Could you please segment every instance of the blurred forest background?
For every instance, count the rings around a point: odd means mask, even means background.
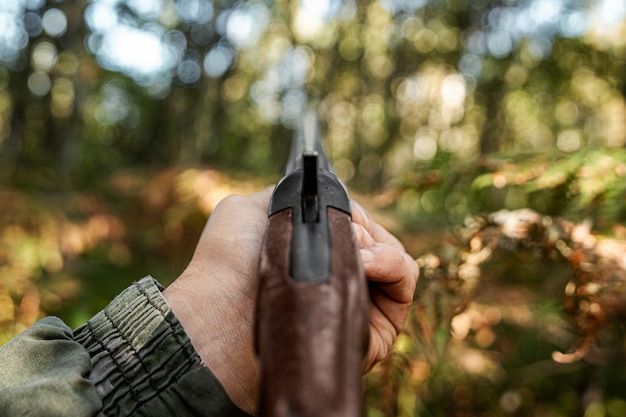
[[[626,3],[622,0],[213,0],[6,0],[0,2],[0,345],[44,315],[57,315],[76,327],[100,309],[132,281],[150,273],[166,285],[184,269],[208,214],[222,197],[232,192],[247,193],[276,181],[287,153],[291,130],[304,108],[318,108],[326,129],[325,143],[336,170],[355,196],[403,241],[423,269],[414,308],[391,357],[367,377],[368,416],[553,416],[618,417],[626,415],[626,352],[623,317],[626,311],[626,72]]]

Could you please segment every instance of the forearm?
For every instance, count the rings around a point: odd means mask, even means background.
[[[152,278],[145,278],[126,289],[103,310],[74,332],[58,318],[52,317],[43,319],[8,343],[0,349],[0,415],[9,417],[16,416],[129,416],[249,416],[234,405],[215,376],[201,362],[187,335],[161,294],[161,288]]]

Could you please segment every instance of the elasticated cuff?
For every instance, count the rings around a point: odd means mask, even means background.
[[[161,294],[162,287],[151,277],[146,277],[128,288],[117,297],[103,310],[74,332],[74,338],[88,350],[93,367],[89,376],[103,400],[103,414],[107,416],[198,416],[249,416],[234,405],[214,375],[200,363],[200,359],[184,330]]]

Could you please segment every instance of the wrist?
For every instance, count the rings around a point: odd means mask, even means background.
[[[252,311],[254,300],[249,300],[253,305],[244,305],[248,301],[224,296],[224,292],[210,288],[211,280],[205,277],[197,281],[192,275],[185,273],[163,292],[163,296],[182,326],[199,356],[202,364],[210,369],[220,382],[231,399],[237,406],[249,412],[256,411],[257,371],[256,358],[253,350],[252,331],[252,317],[247,317],[245,312]],[[188,285],[192,283],[200,285]]]

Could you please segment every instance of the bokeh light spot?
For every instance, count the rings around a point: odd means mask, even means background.
[[[582,144],[581,135],[578,130],[565,130],[558,134],[557,141],[557,145],[560,150],[570,153],[578,150]]]
[[[60,10],[55,8],[51,8],[45,12],[42,18],[42,26],[45,31],[49,36],[54,37],[60,37],[66,32],[68,23],[65,14]]]
[[[30,91],[37,96],[45,96],[50,91],[51,87],[51,81],[48,75],[43,72],[37,71],[30,75],[27,82]]]
[[[127,6],[141,17],[147,20],[152,20],[156,19],[159,15],[163,7],[163,0],[126,0]]]
[[[218,45],[210,50],[203,61],[203,66],[204,70],[208,76],[215,78],[219,77],[225,73],[231,65],[233,63],[234,57],[233,51],[228,47],[223,45]]]
[[[182,61],[178,68],[177,74],[179,78],[183,83],[191,85],[195,83],[200,79],[201,75],[201,68],[199,64],[194,60],[189,59]]]
[[[416,138],[414,145],[414,153],[417,158],[422,161],[429,161],[436,155],[437,151],[437,143],[435,139],[429,136],[420,136]]]
[[[457,107],[464,104],[466,93],[466,84],[464,78],[457,74],[448,75],[443,81],[441,88],[441,96],[444,104]]]
[[[74,85],[71,81],[65,78],[58,78],[53,83],[51,91],[51,103],[50,103],[52,115],[59,118],[65,118],[71,115],[73,111],[73,107],[75,95]]]
[[[499,58],[503,58],[507,56],[512,50],[513,46],[511,38],[507,32],[502,31],[498,31],[489,34],[487,38],[487,46],[489,51],[494,57]]]
[[[24,16],[24,28],[30,37],[34,37],[39,35],[42,30],[42,22],[41,18],[38,13],[31,12],[27,12]]]
[[[57,61],[57,51],[55,46],[49,42],[45,41],[37,44],[33,49],[31,62],[33,67],[37,70],[47,72],[51,70],[55,65]]]
[[[118,20],[118,17],[112,5],[104,4],[101,2],[90,4],[86,9],[84,15],[88,26],[95,32],[105,31],[117,24]]]
[[[207,23],[212,19],[214,12],[213,4],[208,0],[179,0],[176,4],[176,10],[181,20],[186,23],[191,23],[202,24]]]
[[[107,69],[120,70],[133,74],[140,79],[144,77],[157,74],[169,67],[172,63],[165,44],[157,34],[134,28],[122,26],[117,26],[105,33],[100,46],[97,52],[100,63]]]
[[[253,46],[256,44],[261,33],[265,28],[269,22],[270,18],[269,11],[265,5],[261,4],[257,4],[251,7],[241,7],[230,13],[226,25],[226,34],[229,40],[236,46],[240,48],[245,48]]]

